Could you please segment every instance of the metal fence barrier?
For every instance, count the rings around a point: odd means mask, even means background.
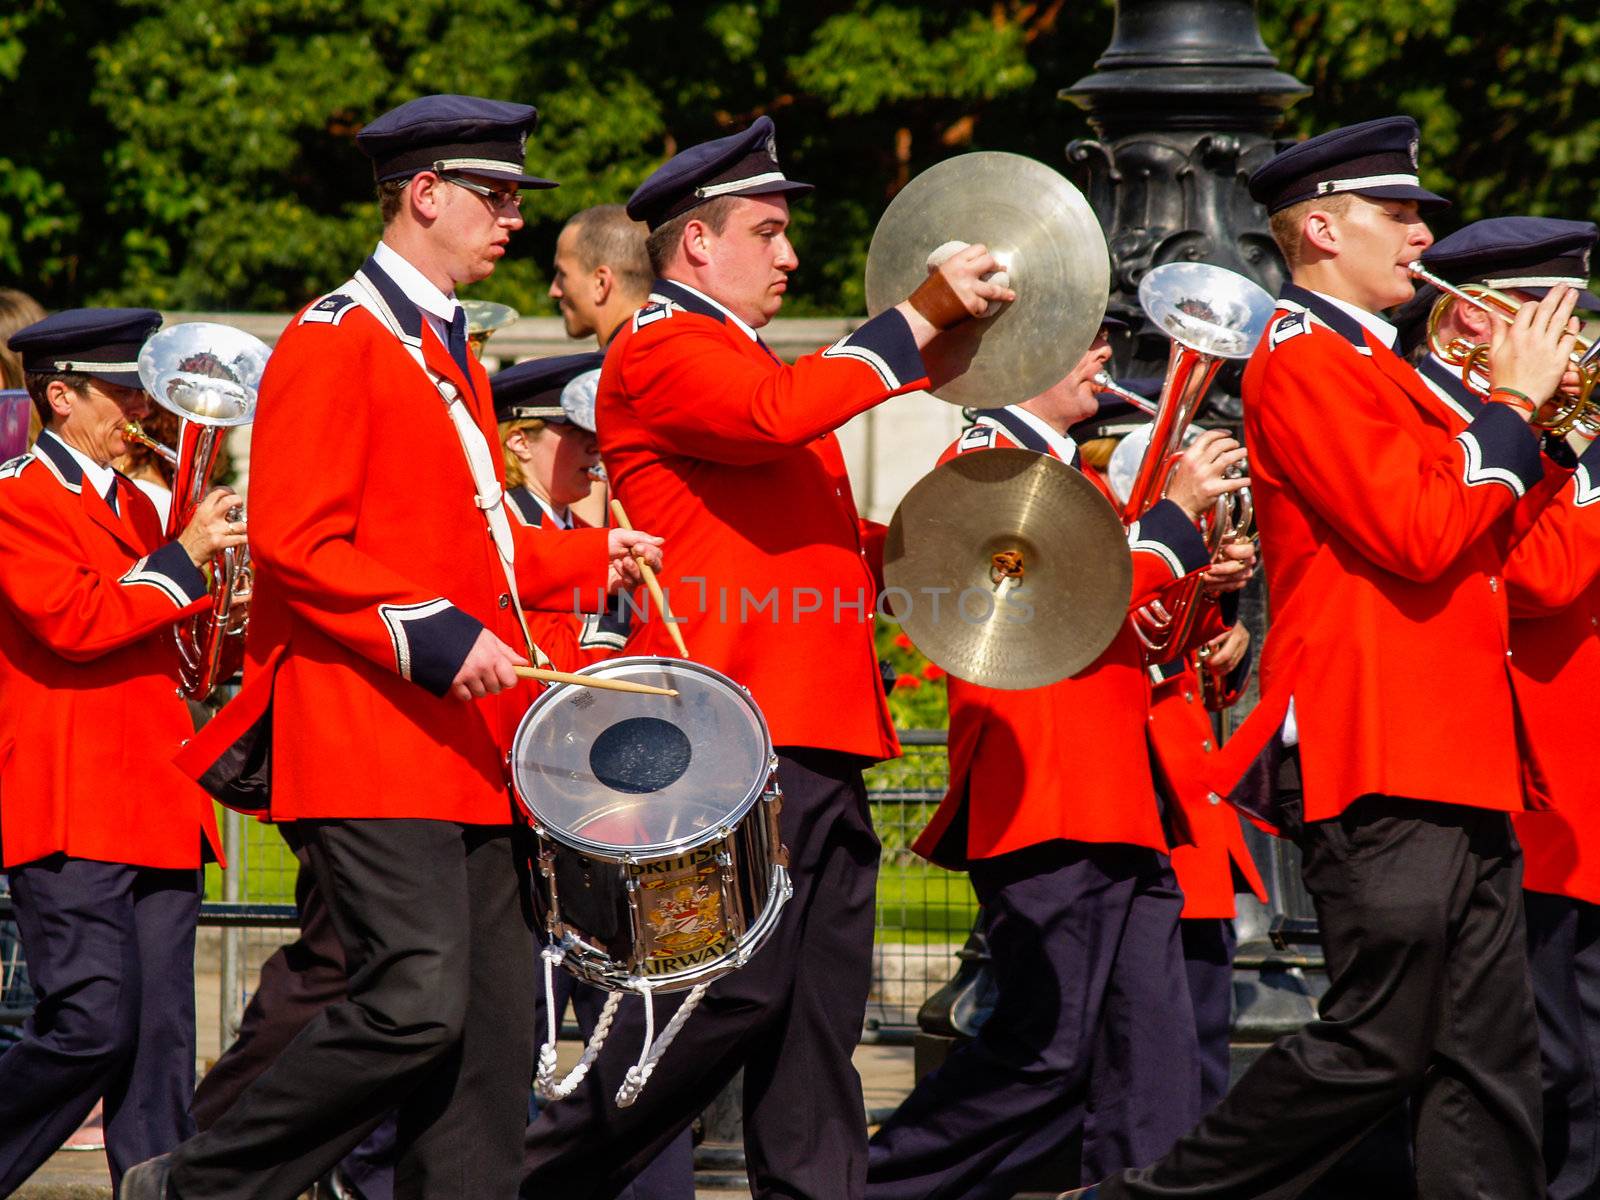
[[[957,953],[971,928],[977,905],[966,876],[929,865],[909,848],[944,794],[947,772],[943,730],[903,730],[904,757],[875,766],[866,774],[873,816],[883,847],[877,895],[873,981],[863,1036],[872,1040],[909,1041],[919,1006],[955,973]],[[229,868],[208,867],[197,942],[196,975],[201,1057],[214,1058],[233,1038],[263,961],[298,933],[293,900],[298,863],[274,827],[225,811],[221,822]],[[10,916],[10,900],[0,882],[0,1029],[24,1018],[33,1001]]]

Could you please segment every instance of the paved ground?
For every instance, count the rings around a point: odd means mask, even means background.
[[[106,1200],[110,1195],[109,1177],[102,1151],[65,1150],[59,1152],[32,1179],[13,1195],[13,1200]],[[879,1111],[893,1107],[906,1095],[912,1084],[912,1053],[909,1047],[864,1045],[857,1048],[855,1060],[862,1075],[866,1103],[869,1111]],[[727,1189],[698,1190],[696,1200],[732,1200],[749,1194],[746,1188]]]

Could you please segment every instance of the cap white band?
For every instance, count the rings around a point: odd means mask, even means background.
[[[1412,174],[1386,174],[1373,176],[1318,182],[1316,191],[1316,195],[1324,195],[1340,192],[1361,190],[1373,187],[1399,185],[1420,186],[1419,176]]]
[[[57,361],[52,364],[57,371],[96,372],[138,372],[138,361],[124,362],[97,362]]]
[[[1540,287],[1569,286],[1580,290],[1588,288],[1588,280],[1582,277],[1570,276],[1526,276],[1516,277],[1487,278],[1483,280],[1486,285],[1497,288]]]
[[[431,166],[435,173],[453,170],[460,171],[467,170],[512,171],[519,174],[523,172],[522,164],[503,160],[476,158],[455,158],[457,159],[436,160]]]
[[[752,186],[774,182],[787,182],[786,177],[780,170],[737,180],[695,188],[694,195],[700,199],[710,198]]]

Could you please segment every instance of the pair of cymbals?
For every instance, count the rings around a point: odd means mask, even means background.
[[[918,175],[895,197],[878,224],[869,249],[865,281],[868,312],[874,315],[905,300],[927,278],[929,254],[950,241],[984,244],[998,260],[1018,298],[990,317],[969,320],[937,337],[923,353],[937,396],[960,407],[987,408],[1027,401],[1063,379],[1093,343],[1104,316],[1109,286],[1109,255],[1100,225],[1084,196],[1060,174],[1039,161],[1006,152],[975,152],[944,160]]]
[[[924,655],[958,678],[997,689],[1042,688],[1090,666],[1113,641],[1126,618],[1132,590],[1132,567],[1125,529],[1109,502],[1082,473],[1055,458],[1028,450],[992,449],[958,455],[923,478],[908,493],[893,516],[885,546],[886,596],[906,634]]]

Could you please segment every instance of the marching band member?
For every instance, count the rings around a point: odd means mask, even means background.
[[[1524,899],[1543,1072],[1543,1145],[1549,1200],[1578,1200],[1600,1193],[1600,915],[1600,831],[1591,807],[1600,789],[1600,767],[1559,716],[1523,723],[1528,753],[1524,778],[1530,811],[1515,814],[1512,821],[1524,855]],[[1600,452],[1580,443],[1574,473],[1512,549],[1505,568],[1510,607],[1511,678],[1522,712],[1553,714],[1579,711],[1600,667],[1600,585],[1594,581],[1600,566]],[[1579,290],[1579,308],[1600,310],[1600,298],[1588,290],[1588,262],[1598,231],[1593,223],[1515,216],[1476,221],[1437,243],[1423,255],[1424,265],[1451,284],[1485,284],[1526,304],[1538,300],[1556,285]],[[1483,409],[1483,398],[1464,384],[1460,372],[1430,351],[1418,367],[1440,400],[1465,424]],[[1446,306],[1438,340],[1486,344],[1499,320],[1458,299]]]
[[[635,548],[658,559],[659,538],[600,530],[553,534],[518,528],[503,511],[489,380],[467,349],[466,319],[453,290],[488,276],[521,223],[521,188],[554,186],[524,171],[524,144],[537,112],[524,105],[460,96],[424,96],[367,124],[356,140],[373,161],[384,225],[381,242],[352,280],[304,308],[281,337],[263,377],[252,464],[254,594],[245,689],[201,735],[219,750],[252,726],[271,731],[271,819],[296,822],[345,951],[349,996],[320,1011],[210,1129],[126,1177],[126,1199],[297,1196],[398,1106],[397,1196],[409,1200],[512,1194],[534,1055],[533,960],[519,872],[527,852],[514,824],[502,753],[530,694],[513,673],[532,650],[521,626],[521,606],[565,607],[577,587],[636,581]]]
[[[1210,656],[1202,666],[1190,654],[1151,670],[1152,696],[1149,729],[1151,748],[1159,768],[1158,785],[1163,796],[1179,807],[1191,841],[1172,846],[1171,864],[1184,900],[1180,926],[1186,977],[1193,1006],[1200,1054],[1201,1112],[1209,1111],[1226,1093],[1230,1076],[1229,1046],[1233,1019],[1233,959],[1236,943],[1233,925],[1237,893],[1246,892],[1267,903],[1266,887],[1244,839],[1240,816],[1211,787],[1207,765],[1217,748],[1216,735],[1203,696],[1200,671],[1212,672],[1223,708],[1236,703],[1249,673],[1249,630],[1240,622],[1210,641]]]
[[[105,1098],[105,1144],[115,1187],[133,1164],[170,1149],[193,1129],[187,1114],[195,1068],[194,947],[203,854],[221,855],[211,801],[169,761],[194,728],[177,690],[178,664],[170,628],[205,605],[208,588],[201,567],[220,549],[245,543],[244,524],[227,518],[238,498],[225,488],[202,500],[187,528],[169,543],[150,500],[109,464],[127,450],[122,428],[151,410],[135,365],[141,345],[160,325],[159,313],[146,309],[80,309],[47,316],[10,337],[43,428],[31,452],[0,466],[0,862],[9,877],[21,939],[38,1001],[20,1040],[0,1056],[0,1195],[10,1195]]]
[[[606,348],[631,316],[648,302],[653,275],[646,245],[646,227],[629,215],[623,205],[599,205],[582,210],[569,219],[557,239],[549,296],[556,301],[568,338],[594,337],[601,349]]]
[[[673,539],[669,604],[694,657],[749,688],[770,725],[784,796],[781,827],[795,890],[771,939],[748,965],[714,983],[637,1104],[618,1111],[608,1106],[643,1035],[640,1007],[625,1005],[589,1077],[601,1083],[545,1110],[530,1131],[524,1196],[609,1197],[744,1068],[745,1134],[752,1190],[757,1197],[859,1200],[866,1169],[864,1107],[851,1053],[860,1036],[870,979],[878,841],[871,827],[861,767],[899,752],[880,682],[870,624],[879,586],[873,556],[884,531],[860,521],[834,428],[886,398],[927,384],[921,351],[939,331],[1015,294],[980,277],[997,266],[983,246],[969,246],[933,273],[911,298],[823,350],[785,366],[755,332],[777,314],[797,259],[787,235],[789,196],[810,188],[785,177],[778,162],[772,122],[763,116],[745,131],[684,150],[635,190],[627,212],[649,225],[654,295],[611,342],[601,378],[597,420],[602,459],[630,515]],[[632,634],[631,653],[673,653],[658,612]]]
[[[1527,409],[1556,390],[1573,337],[1565,331],[1576,293],[1561,288],[1495,333],[1493,398],[1463,430],[1448,426],[1428,385],[1393,352],[1395,328],[1376,314],[1411,297],[1408,267],[1433,241],[1420,214],[1445,202],[1418,184],[1416,122],[1397,116],[1337,130],[1286,149],[1251,177],[1251,194],[1266,205],[1292,277],[1244,375],[1245,426],[1274,614],[1263,662],[1263,701],[1225,750],[1231,774],[1265,746],[1298,757],[1304,810],[1270,814],[1301,843],[1306,885],[1316,902],[1331,981],[1317,1020],[1269,1048],[1216,1108],[1161,1161],[1069,1195],[1104,1199],[1297,1196],[1381,1118],[1410,1096],[1416,1104],[1416,1167],[1420,1195],[1534,1199],[1540,1195],[1537,1053],[1522,920],[1519,858],[1507,815],[1523,805],[1516,712],[1509,676],[1503,550],[1492,529],[1545,472]]]
[[[1127,622],[1109,648],[1087,669],[1050,687],[1012,691],[950,680],[950,790],[913,849],[942,866],[967,869],[984,912],[997,993],[994,1011],[977,1034],[918,1086],[871,1140],[867,1195],[873,1200],[1011,1197],[1030,1170],[1055,1157],[1082,1131],[1084,1176],[1151,1161],[1200,1115],[1198,1053],[1178,931],[1182,900],[1166,856],[1169,846],[1145,745],[1151,691],[1138,635]],[[1166,495],[1129,529],[1135,569],[1131,614],[1191,572],[1209,570],[1212,558],[1194,521],[1223,494],[1249,482],[1222,476],[1245,452],[1226,434],[1204,434],[1180,459]],[[1077,466],[1111,498],[1098,473],[1083,465],[1066,430],[1098,410],[1094,379],[1111,355],[1104,328],[1092,347],[1058,385],[1021,404],[983,412],[939,460],[997,447],[1029,449]],[[1242,587],[1253,564],[1253,549],[1215,569],[1216,587]]]

